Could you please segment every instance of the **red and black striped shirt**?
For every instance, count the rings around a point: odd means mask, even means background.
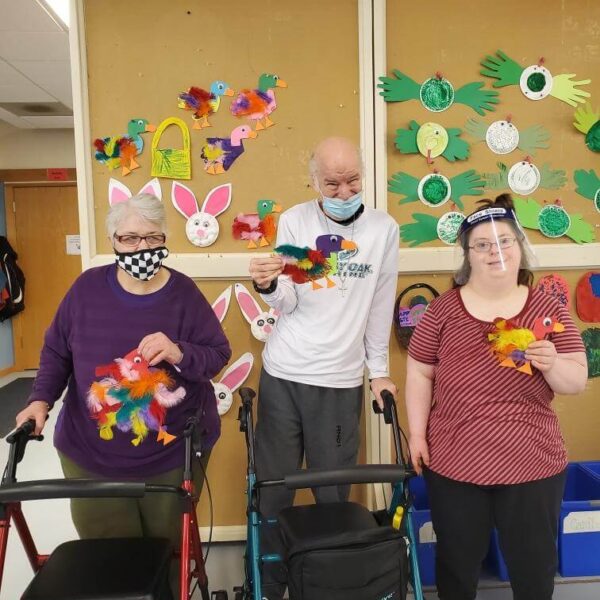
[[[554,393],[539,371],[533,367],[533,376],[512,368],[500,367],[498,358],[493,354],[487,335],[495,328],[492,323],[476,319],[465,308],[458,289],[452,289],[432,302],[416,329],[410,343],[409,354],[415,360],[435,366],[432,403],[427,432],[431,469],[448,478],[482,485],[522,483],[552,476],[563,470],[568,462],[557,416],[550,406]],[[556,299],[537,290],[530,290],[525,306],[519,314],[510,320],[520,327],[532,328],[535,320],[540,317],[552,316],[566,327],[563,332],[550,334],[547,338],[554,343],[558,353],[585,352],[580,334],[568,312]]]

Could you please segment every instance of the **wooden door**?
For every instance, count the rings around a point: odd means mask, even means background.
[[[20,315],[15,331],[15,362],[20,369],[35,369],[39,367],[39,358],[45,332],[52,320],[60,302],[71,285],[81,271],[81,255],[66,255],[66,235],[79,234],[77,188],[73,185],[58,186],[16,186],[12,188],[14,219],[14,241],[19,263],[26,277],[25,294],[25,309]]]

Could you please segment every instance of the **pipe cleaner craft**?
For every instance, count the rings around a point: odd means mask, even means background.
[[[549,148],[550,133],[541,125],[534,125],[520,132],[509,115],[506,120],[493,121],[488,127],[484,122],[474,118],[469,118],[465,125],[465,130],[478,142],[485,141],[489,149],[496,154],[507,154],[518,148],[528,155],[534,155],[536,150]]]
[[[377,87],[381,89],[380,95],[384,96],[385,102],[401,102],[415,99],[419,99],[424,107],[431,112],[440,112],[446,110],[454,103],[467,105],[483,116],[486,111],[495,111],[494,105],[498,103],[498,92],[490,90],[482,90],[484,82],[474,82],[466,84],[455,91],[453,85],[439,73],[420,84],[398,70],[393,70],[394,77],[387,77],[383,76],[379,78],[381,82]]]
[[[232,225],[232,232],[234,239],[248,241],[248,248],[254,248],[268,246],[275,239],[277,226],[273,213],[280,213],[283,207],[272,200],[259,200],[257,203],[257,213],[239,213],[235,218]]]
[[[585,135],[585,142],[588,148],[594,152],[600,152],[600,112],[594,111],[590,105],[586,104],[585,106],[577,108],[575,112],[575,120],[574,125],[576,129]]]
[[[532,198],[521,198],[515,197],[513,200],[518,220],[522,227],[541,231],[546,237],[555,238],[566,236],[578,243],[588,243],[595,241],[595,234],[593,226],[583,220],[581,215],[569,215],[558,200],[553,204],[540,205]]]
[[[228,412],[232,405],[234,392],[245,382],[253,366],[254,357],[250,352],[246,352],[236,361],[228,367],[217,382],[211,380],[217,404],[218,415],[222,416]]]
[[[246,117],[250,120],[256,122],[256,130],[264,129],[275,125],[268,116],[275,110],[277,106],[274,90],[276,88],[287,88],[287,83],[276,75],[268,74],[263,74],[259,77],[257,89],[242,89],[235,100],[230,104],[230,110],[233,115],[239,118]],[[260,122],[264,119],[264,125]]]
[[[564,325],[558,322],[555,317],[546,316],[535,319],[532,329],[520,327],[513,321],[499,318],[494,321],[494,330],[487,336],[494,354],[499,361],[501,367],[515,368],[517,371],[532,375],[531,364],[524,356],[526,349],[532,342],[542,340],[549,334],[564,331]]]
[[[577,87],[589,84],[591,80],[571,81],[575,74],[563,74],[552,76],[549,70],[543,66],[544,59],[540,59],[539,63],[524,68],[509,57],[503,51],[498,50],[495,56],[488,55],[481,63],[482,68],[479,74],[498,80],[492,83],[495,88],[513,85],[519,85],[522,92],[526,97],[532,100],[540,100],[550,95],[574,107],[579,103],[585,102],[585,98],[590,97],[590,93]]]
[[[589,172],[581,169],[574,172],[574,180],[577,185],[575,192],[588,199],[592,200],[597,211],[600,212],[600,179],[592,168]]]
[[[178,94],[178,108],[193,112],[192,119],[194,120],[193,129],[200,129],[212,126],[208,120],[209,116],[214,114],[219,110],[222,96],[233,96],[234,92],[225,82],[217,80],[212,83],[210,87],[210,91],[197,87],[191,87],[185,92]]]
[[[483,194],[485,182],[475,170],[470,170],[449,179],[436,171],[421,178],[420,180],[404,172],[394,173],[388,183],[388,191],[404,196],[398,204],[405,204],[419,200],[428,206],[433,207],[441,206],[450,199],[462,210],[464,206],[460,197],[467,195],[475,196]]]
[[[277,320],[279,316],[279,312],[272,308],[264,311],[244,285],[237,283],[234,284],[235,295],[241,311],[244,317],[249,324],[252,335],[259,341],[265,342],[274,329]]]
[[[174,383],[166,371],[152,368],[136,349],[130,352],[122,358],[116,358],[112,364],[95,367],[95,376],[103,378],[99,381],[92,383],[87,395],[87,404],[92,418],[98,422],[99,436],[106,441],[114,439],[113,427],[123,432],[132,432],[135,436],[131,441],[132,445],[137,446],[147,437],[150,430],[157,431],[156,441],[167,445],[177,437],[167,432],[164,425],[167,410],[181,402],[186,397],[186,390],[182,387],[172,390]]]
[[[201,153],[201,157],[205,165],[205,171],[212,175],[225,173],[239,157],[244,152],[243,139],[256,138],[257,134],[250,126],[244,125],[236,128],[232,131],[229,138],[207,138],[207,142],[202,148]]]
[[[510,169],[502,162],[496,163],[499,169],[499,173],[485,173],[482,175],[485,180],[486,187],[492,189],[503,189],[510,188],[512,192],[518,195],[525,196],[531,194],[540,187],[547,189],[558,189],[564,186],[567,181],[566,172],[563,170],[552,170],[547,162],[540,169],[527,158],[512,165]]]
[[[600,328],[592,327],[582,331],[582,338],[584,343],[588,365],[588,378],[592,378],[600,376]]]
[[[231,183],[221,185],[214,188],[208,193],[200,210],[193,191],[180,182],[173,182],[171,194],[172,203],[176,209],[186,220],[186,235],[189,241],[196,246],[205,247],[212,245],[218,237],[220,228],[216,217],[225,211],[230,206],[232,195],[232,187]]]
[[[122,175],[127,175],[133,170],[140,166],[134,158],[143,151],[144,145],[144,141],[140,134],[147,132],[152,132],[156,130],[155,126],[151,124],[145,119],[137,118],[129,121],[127,128],[127,135],[99,138],[94,141],[95,153],[95,159],[102,164],[105,164],[111,171],[120,166]]]
[[[132,197],[133,195],[129,188],[124,184],[113,178],[110,177],[108,189],[108,197],[110,206],[126,201]],[[162,200],[162,192],[159,180],[155,178],[148,182],[139,190],[138,194],[149,194],[154,196],[160,200]]]
[[[429,122],[419,125],[416,121],[412,120],[409,125],[408,129],[397,129],[395,145],[402,154],[413,154],[420,153],[427,158],[428,165],[432,163],[434,158],[441,156],[451,162],[458,160],[466,160],[470,154],[469,144],[460,138],[461,130],[456,128],[446,129],[437,123]]]
[[[571,303],[570,292],[568,284],[565,278],[557,274],[551,274],[545,276],[540,279],[536,287],[544,293],[557,299],[561,305],[570,310]]]
[[[423,213],[412,213],[413,222],[400,225],[400,235],[401,241],[408,243],[410,247],[414,247],[424,243],[439,239],[443,242],[449,245],[455,245],[460,227],[465,217],[463,213],[456,211],[449,211],[442,215],[439,219],[435,216]]]

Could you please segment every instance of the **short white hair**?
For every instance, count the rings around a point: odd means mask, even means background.
[[[112,239],[124,218],[128,215],[134,213],[138,215],[142,218],[158,226],[158,230],[165,234],[167,233],[166,224],[166,212],[163,203],[155,196],[150,194],[142,193],[134,196],[125,201],[112,205],[109,210],[106,219],[106,227],[109,238]]]
[[[319,168],[319,161],[318,161],[314,151],[310,155],[308,166],[309,170],[309,175],[312,181],[316,181]],[[364,172],[365,168],[363,154],[362,150],[359,146],[355,146],[361,175],[362,176]]]

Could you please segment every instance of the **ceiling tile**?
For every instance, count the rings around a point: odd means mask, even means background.
[[[11,64],[25,76],[58,100],[72,109],[72,98],[70,68],[70,63],[67,61],[15,61]]]
[[[50,32],[61,31],[60,28],[40,5],[34,0],[0,0],[0,31],[18,31],[41,32]]]
[[[34,32],[4,31],[0,36],[0,57],[9,62],[20,60],[30,60],[37,61],[41,60],[60,61],[70,60],[68,34],[64,32]]]
[[[47,116],[42,116],[38,117],[23,117],[22,119],[36,128],[47,128],[60,129],[73,128],[74,126],[73,117]]]
[[[0,119],[16,127],[20,128],[24,128],[31,129],[35,127],[32,124],[27,122],[23,119],[18,117],[7,111],[1,108],[0,109]]]

